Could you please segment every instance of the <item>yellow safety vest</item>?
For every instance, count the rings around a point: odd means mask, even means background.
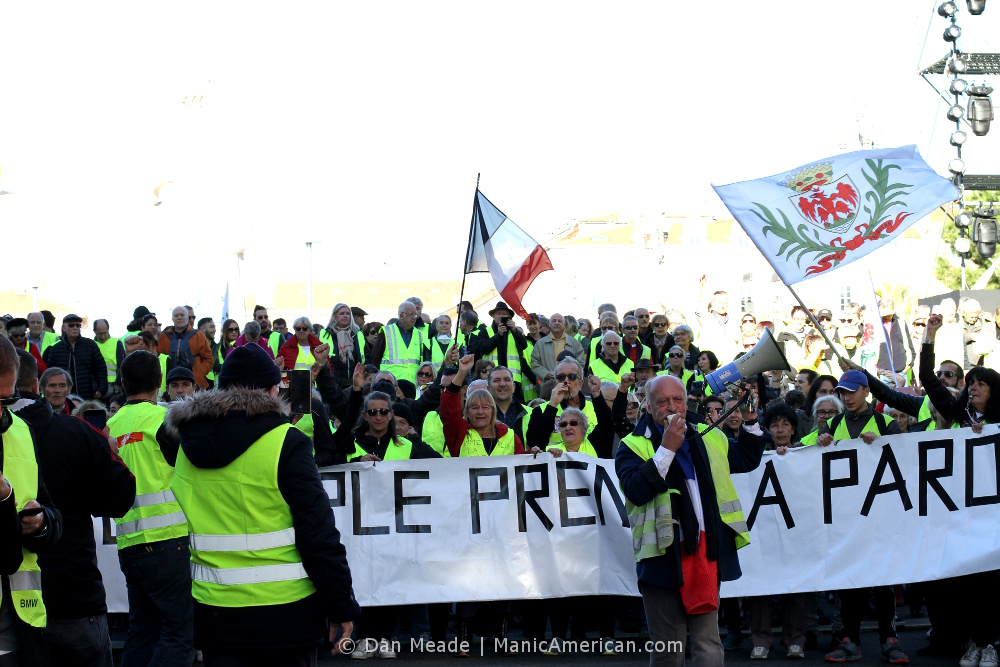
[[[183,452],[179,451],[172,489],[189,519],[190,531],[192,594],[195,600],[206,605],[231,608],[267,606],[290,603],[312,595],[316,590],[305,569],[298,549],[290,509],[277,487],[278,463],[289,424],[282,424],[263,435],[235,460],[222,468],[199,468],[192,465]]]
[[[583,454],[598,458],[596,451],[589,441],[590,440],[585,438],[583,442],[581,443],[577,453]],[[551,451],[557,449],[566,452],[567,450],[564,443],[558,443],[547,446],[547,450]]]
[[[317,362],[310,347],[309,353],[305,352],[303,347],[299,344],[298,348],[298,352],[294,367],[294,370],[309,370]]]
[[[513,335],[509,333],[506,335],[507,345],[505,366],[510,370],[514,384],[519,384],[522,378],[520,354]],[[499,346],[502,342],[489,353],[481,358],[491,362],[495,366],[499,366]]]
[[[160,353],[158,356],[160,364],[161,376],[161,381],[160,392],[161,394],[166,391],[166,387],[167,365],[169,359],[169,355],[164,354]]]
[[[669,495],[681,491],[670,489],[642,506],[635,506],[626,497],[626,506],[632,531],[634,554],[637,561],[647,558],[664,555],[673,541],[673,524],[678,522],[672,518]],[[724,523],[736,532],[736,548],[742,548],[750,543],[748,529],[740,501],[731,479],[728,460],[729,439],[718,429],[713,428],[702,437],[708,456],[721,517]],[[621,441],[644,461],[651,459],[655,452],[648,426],[644,436],[629,434]]]
[[[451,458],[450,450],[445,446],[445,438],[443,430],[443,424],[441,420],[440,415],[437,411],[432,411],[427,413],[422,424],[421,437],[425,443],[445,458]]]
[[[524,400],[526,403],[539,396],[539,383],[532,383],[525,374],[522,380],[522,389]],[[523,358],[527,361],[530,369],[530,360],[533,352],[534,344],[530,339],[528,339],[526,348],[523,353]]]
[[[165,419],[166,408],[152,403],[142,402],[122,406],[116,414],[108,420],[109,434],[118,441],[119,455],[136,479],[136,498],[130,510],[121,518],[116,518],[118,549],[183,537],[188,533],[187,520],[171,489],[174,471],[164,458],[155,435]]]
[[[620,383],[622,375],[633,372],[634,364],[630,359],[626,359],[620,368],[618,372],[613,371],[605,362],[601,357],[595,357],[591,362],[591,371],[603,381],[607,381]]]
[[[583,408],[581,410],[587,416],[588,422],[587,437],[591,434],[596,427],[598,419],[591,400],[585,400]],[[556,414],[553,431],[549,436],[549,443],[546,448],[554,444],[562,444],[562,437],[558,427],[558,421],[564,409],[559,404],[556,408]],[[544,404],[535,408],[528,408],[526,414],[523,418],[523,429],[522,440],[526,439],[527,430],[532,410],[544,410],[548,404]]]
[[[115,383],[117,376],[117,346],[120,339],[111,337],[103,343],[101,343],[94,339],[107,366],[107,380],[110,385]]]
[[[506,432],[498,441],[491,454],[487,454],[483,440],[476,430],[470,427],[461,445],[460,454],[461,457],[477,456],[495,456],[514,455],[516,450],[515,435],[513,430],[508,428]]]
[[[397,380],[407,380],[416,384],[416,372],[422,360],[425,345],[425,333],[423,329],[414,327],[411,331],[411,337],[409,347],[405,343],[397,324],[392,324],[384,327],[386,345],[385,352],[380,367],[380,371],[390,371]]]
[[[386,450],[384,461],[397,460],[407,460],[411,458],[412,450],[412,443],[407,439],[397,435],[398,442],[390,442]],[[355,442],[355,450],[347,459],[348,462],[359,460],[369,453],[361,447],[360,443]]]
[[[12,424],[2,437],[4,459],[3,472],[14,491],[19,513],[30,500],[37,500],[39,474],[32,437],[28,426],[21,418],[12,414]],[[22,547],[22,561],[16,572],[9,577],[11,597],[16,614],[24,622],[36,628],[46,628],[47,616],[42,594],[41,574],[36,554]]]

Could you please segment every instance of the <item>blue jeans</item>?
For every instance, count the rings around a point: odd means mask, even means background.
[[[53,665],[76,665],[80,667],[113,667],[112,650],[106,614],[74,619],[48,619],[45,635]]]
[[[185,537],[129,547],[118,552],[120,565],[126,581],[129,604],[129,628],[122,656],[122,667],[190,667],[194,657],[193,630],[193,600],[191,590],[189,539]]]

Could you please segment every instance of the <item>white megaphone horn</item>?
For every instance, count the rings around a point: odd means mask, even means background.
[[[780,347],[773,337],[769,329],[765,328],[758,342],[755,346],[736,361],[728,364],[709,374],[706,379],[714,395],[721,395],[727,391],[727,386],[738,384],[746,378],[768,371],[793,371]]]

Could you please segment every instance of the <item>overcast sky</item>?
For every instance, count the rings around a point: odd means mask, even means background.
[[[0,191],[0,220],[35,250],[0,261],[1,284],[26,289],[37,283],[57,301],[73,297],[94,310],[131,310],[136,303],[216,302],[228,280],[236,281],[234,251],[245,248],[244,280],[305,279],[305,240],[316,240],[316,279],[447,277],[460,278],[477,172],[482,172],[481,189],[497,206],[539,240],[570,220],[614,213],[727,214],[709,186],[779,172],[856,147],[859,113],[880,146],[914,144],[942,174],[952,156],[944,107],[916,72],[947,53],[935,2],[842,0],[837,2],[739,2],[223,3],[7,4],[0,15]],[[961,44],[966,51],[1000,51],[987,35],[1000,25],[1000,6],[971,18],[960,1]],[[1000,129],[966,144],[970,173],[1000,173]],[[153,189],[163,181],[162,204],[155,207]]]

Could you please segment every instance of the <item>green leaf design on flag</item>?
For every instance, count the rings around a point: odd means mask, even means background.
[[[905,202],[897,199],[907,193],[906,188],[913,187],[908,184],[888,182],[891,170],[901,168],[895,164],[883,164],[882,160],[867,159],[866,163],[871,172],[862,169],[862,174],[872,188],[864,194],[870,205],[862,208],[868,216],[868,223],[854,227],[860,232],[852,239],[845,241],[839,236],[829,243],[822,241],[817,230],[804,223],[794,225],[784,212],[779,209],[780,220],[763,204],[752,202],[759,209],[751,211],[765,224],[762,228],[765,239],[770,233],[783,241],[776,254],[799,267],[804,256],[810,255],[809,263],[815,261],[817,257],[836,251],[836,256],[829,256],[834,268],[843,258],[845,251],[859,247],[866,241],[880,238],[886,227],[885,222],[891,218],[890,209],[895,206],[905,206]],[[910,214],[900,214],[905,217]]]

